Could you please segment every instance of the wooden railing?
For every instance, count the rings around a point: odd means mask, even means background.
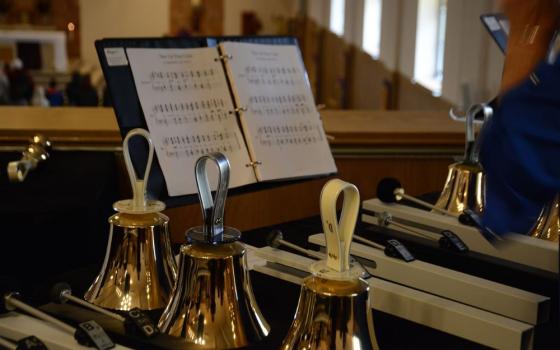
[[[463,149],[463,125],[451,121],[445,112],[362,111],[346,110],[325,110],[321,112],[326,133],[330,136],[330,142],[338,169],[338,176],[357,185],[363,199],[374,197],[376,184],[382,177],[391,176],[399,178],[410,194],[418,194],[440,190],[446,177],[447,167]],[[13,150],[24,147],[33,134],[42,133],[52,139],[55,149],[79,149],[120,152],[121,138],[113,110],[108,108],[63,108],[1,107],[0,112],[0,148]],[[228,224],[243,230],[276,224],[319,214],[318,200],[321,188],[327,179],[319,179],[262,191],[233,196],[227,201],[226,218]],[[198,204],[183,207],[168,209],[167,213],[171,218],[171,229],[175,241],[181,241],[186,228],[200,223],[201,218]],[[122,195],[129,190],[127,181],[122,181]],[[115,164],[119,169],[123,169],[122,164]]]

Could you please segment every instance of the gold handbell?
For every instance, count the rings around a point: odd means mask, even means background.
[[[478,160],[479,144],[474,135],[474,119],[477,114],[481,112],[484,114],[484,121],[488,120],[493,113],[492,108],[484,104],[475,104],[468,109],[466,117],[466,136],[465,155],[463,160],[449,166],[448,175],[441,194],[435,205],[438,208],[446,210],[452,213],[461,214],[465,209],[470,209],[477,213],[481,213],[484,209],[485,205],[485,177],[483,169]]]
[[[554,199],[544,207],[532,230],[528,233],[533,237],[550,241],[557,242],[559,241],[560,225],[560,195],[556,195]]]
[[[133,308],[144,310],[164,309],[168,301],[177,275],[176,263],[173,257],[168,229],[169,218],[159,212],[166,208],[163,202],[146,199],[146,185],[153,159],[154,150],[148,131],[141,129],[134,129],[127,134],[123,143],[123,152],[133,191],[133,199],[117,201],[113,207],[118,213],[109,218],[110,228],[109,241],[104,262],[101,271],[85,294],[84,299],[99,306],[109,309],[127,311]],[[144,137],[149,145],[149,153],[144,178],[140,181],[136,175],[130,157],[128,145],[130,139],[137,135]]]
[[[179,264],[179,274],[170,299],[159,321],[158,327],[161,332],[185,339],[187,343],[193,343],[216,349],[235,348],[245,347],[266,337],[270,329],[255,300],[248,271],[245,248],[238,240],[241,234],[237,229],[223,226],[223,215],[228,186],[230,166],[226,156],[220,153],[214,153],[198,159],[195,169],[196,180],[204,221],[203,226],[191,228],[186,233],[188,243],[182,246]],[[217,164],[219,172],[218,187],[213,201],[206,173],[206,163],[209,159]]]
[[[326,238],[327,260],[318,261],[311,266],[312,275],[304,279],[294,320],[281,346],[283,350],[296,349],[301,350],[326,349],[348,350],[352,349],[357,350],[379,349],[375,335],[369,297],[369,284],[361,277],[364,272],[360,265],[350,264],[349,253],[359,208],[359,194],[356,186],[334,178],[324,186],[321,195],[321,217]],[[337,197],[344,191],[344,202],[339,222],[337,222],[336,207]]]

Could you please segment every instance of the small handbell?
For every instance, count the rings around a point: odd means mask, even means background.
[[[238,348],[247,346],[263,339],[268,335],[270,328],[260,311],[253,294],[247,263],[245,248],[238,240],[241,234],[237,229],[224,226],[223,222],[225,202],[227,194],[230,168],[228,159],[222,153],[212,153],[197,160],[195,170],[198,192],[204,220],[203,226],[191,228],[186,233],[188,243],[181,247],[178,276],[171,298],[159,321],[158,327],[161,332],[185,339],[186,344],[192,343],[215,349]],[[208,160],[215,162],[218,168],[219,174],[217,191],[213,200],[206,172],[206,164]]]
[[[134,129],[127,134],[123,143],[123,153],[133,192],[133,198],[114,203],[114,208],[118,213],[109,218],[110,228],[109,241],[102,269],[83,298],[96,305],[109,309],[127,311],[133,308],[144,310],[164,309],[168,301],[177,275],[177,267],[173,257],[168,229],[169,218],[160,212],[166,208],[163,202],[146,199],[146,187],[153,159],[154,149],[148,131],[141,129]],[[140,136],[146,139],[149,149],[146,167],[143,179],[138,179],[132,164],[129,151],[129,140],[135,136]]]
[[[533,237],[549,241],[555,242],[559,242],[560,230],[560,195],[556,195],[552,202],[545,205],[534,226],[530,232],[529,235]]]
[[[466,209],[470,209],[477,213],[481,213],[484,209],[485,205],[485,177],[483,169],[478,159],[479,153],[479,141],[475,139],[474,132],[474,119],[477,114],[483,113],[485,122],[491,117],[493,112],[492,108],[484,104],[477,104],[470,107],[466,116],[466,136],[465,155],[463,160],[450,165],[446,181],[441,194],[435,205],[438,208],[446,210],[453,213],[460,214]]]
[[[349,252],[360,204],[358,190],[354,185],[334,178],[324,186],[321,195],[321,217],[326,238],[327,260],[318,261],[311,266],[312,275],[304,279],[294,320],[282,344],[281,349],[313,350],[317,349],[358,350],[379,349],[375,335],[369,297],[369,285],[362,277],[364,270],[359,264],[350,264]],[[344,191],[344,200],[340,220],[337,221],[336,205],[337,199]]]

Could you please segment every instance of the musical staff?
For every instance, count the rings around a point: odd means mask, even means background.
[[[270,66],[261,66],[249,65],[244,68],[243,78],[246,78],[249,84],[259,86],[259,85],[278,86],[296,86],[301,84],[303,75],[299,67]]]
[[[178,91],[209,90],[216,87],[219,83],[217,73],[215,69],[211,68],[209,69],[192,69],[180,71],[152,71],[149,76],[153,90],[161,92],[169,91],[170,92]]]
[[[272,116],[276,115],[287,116],[293,116],[304,115],[313,112],[313,107],[312,103],[309,103],[307,96],[303,94],[289,94],[287,95],[274,95],[270,96],[264,95],[249,96],[249,108],[253,114],[261,116]]]
[[[221,122],[232,118],[230,111],[226,108],[226,104],[223,99],[215,98],[205,99],[199,101],[191,101],[160,103],[156,103],[152,106],[152,110],[147,117],[153,120],[156,125],[165,126],[177,126],[195,123],[212,122]]]
[[[287,124],[271,126],[260,126],[257,131],[258,134],[257,139],[261,146],[279,146],[279,147],[291,145],[306,145],[324,141],[324,135],[322,129],[312,123],[301,123],[297,125]]]

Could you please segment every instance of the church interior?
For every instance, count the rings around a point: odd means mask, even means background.
[[[555,349],[559,347],[560,166],[556,160],[560,144],[560,0],[0,0],[0,216],[3,222],[0,256],[0,349],[339,349]]]

